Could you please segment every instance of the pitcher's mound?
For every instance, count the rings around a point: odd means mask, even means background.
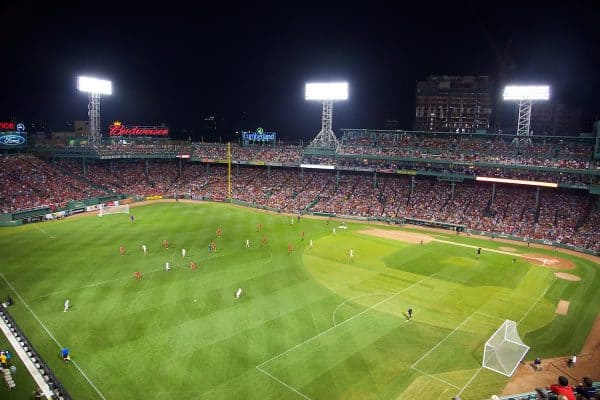
[[[571,281],[580,281],[581,279],[579,276],[567,273],[560,272],[556,272],[555,275],[558,279],[561,279]]]

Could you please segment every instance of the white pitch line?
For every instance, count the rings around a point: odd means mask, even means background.
[[[529,313],[541,299],[547,292],[552,285],[556,279],[556,277],[554,277],[552,281],[545,290],[537,299],[521,319],[517,323],[518,326],[521,322]],[[467,383],[460,391],[457,395],[458,396],[463,393],[464,390],[469,386],[476,376],[481,370],[484,367],[480,367]],[[501,320],[503,319],[494,316],[479,312],[476,312],[476,313],[493,318],[499,319]]]
[[[260,367],[278,358],[303,345],[308,342],[313,340],[348,322],[349,322],[381,304],[385,303],[405,291],[420,283],[429,278],[425,278],[416,282],[392,295],[371,306],[349,318],[334,326],[329,328],[322,332],[314,336],[309,338],[302,342],[275,356],[265,361],[257,366]]]
[[[268,376],[286,387],[296,393],[303,398],[308,400],[312,400],[310,398],[305,395],[276,377],[261,368],[259,367],[261,366],[256,366],[257,369]]]
[[[505,321],[505,319],[501,318],[500,317],[485,313],[478,311],[477,311],[474,313],[481,315],[482,315],[489,318],[496,319],[501,321]]]
[[[63,347],[53,335],[45,325],[38,317],[29,306],[12,285],[5,277],[1,272],[0,275],[2,278],[15,294],[27,309],[56,344],[61,350]],[[72,362],[78,370],[86,380],[93,388],[103,400],[107,400],[104,396],[79,366],[74,360]]]
[[[262,263],[261,264],[261,265],[265,265],[272,261],[272,252],[270,252],[269,255],[269,259]]]
[[[439,381],[450,386],[455,388],[456,389],[460,389],[459,387],[447,381],[432,375],[425,372],[415,367],[410,368],[414,370],[415,370],[423,375]]]
[[[69,291],[76,291],[105,284],[132,278],[132,275],[128,275],[121,277],[102,281],[82,286],[75,288],[69,288],[57,291],[44,295],[29,299],[29,301],[33,301],[52,296],[61,293]],[[164,267],[146,272],[143,274],[148,274],[157,272],[164,271]],[[178,265],[172,265],[175,267]]]
[[[431,240],[434,241],[453,245],[470,248],[476,249],[480,248],[487,251],[502,254],[521,257],[526,258],[526,256],[522,254],[515,253],[498,250],[488,248],[484,248],[484,247],[459,243],[444,240],[436,239]]]
[[[70,288],[57,291],[44,295],[29,299],[29,301],[33,301],[50,296],[68,291],[75,291],[84,289],[105,284],[115,282],[121,280],[128,279],[132,277],[131,275],[121,277],[102,281],[90,284],[75,288]],[[165,267],[145,272],[143,274],[149,274],[164,271],[164,268]],[[184,265],[177,264],[172,262],[172,267],[175,268],[184,267]],[[219,257],[223,257],[222,256],[217,256],[206,260],[206,262]]]
[[[471,383],[479,373],[482,369],[484,367],[480,367],[466,384],[462,389],[461,388],[458,394],[457,392],[457,397],[461,395],[463,392]]]
[[[48,236],[53,239],[56,238],[55,236],[51,235],[46,231],[39,227],[37,223],[34,223],[34,227]]]
[[[387,292],[389,293],[372,293],[359,295],[348,299],[338,305],[332,314],[332,318],[334,326],[336,326],[335,314],[340,307],[346,303],[352,300],[364,297],[376,295],[390,295],[391,293]]]
[[[452,332],[451,332],[433,347],[410,366],[413,368],[422,360],[438,347],[441,344],[446,340],[454,333],[464,324],[469,320],[475,315],[475,311],[473,313],[457,326],[456,326]]]
[[[518,326],[527,316],[531,311],[537,304],[541,299],[543,297],[544,297],[547,292],[552,286],[556,279],[556,277],[554,277],[552,281],[544,291],[531,306],[524,315],[517,323]]]

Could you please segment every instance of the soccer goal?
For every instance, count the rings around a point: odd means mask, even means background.
[[[102,217],[102,216],[110,214],[124,213],[129,214],[129,204],[124,204],[126,205],[119,205],[105,206],[101,207],[98,216]]]
[[[517,330],[517,323],[510,320],[506,320],[485,344],[483,359],[483,367],[504,375],[510,377],[516,369],[529,350],[529,347],[521,339]]]

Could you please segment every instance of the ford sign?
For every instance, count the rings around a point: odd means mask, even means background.
[[[23,145],[26,141],[25,137],[18,135],[10,134],[6,134],[8,135],[0,135],[0,145],[9,146],[16,146]]]

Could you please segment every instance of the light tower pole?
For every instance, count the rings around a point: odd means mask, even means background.
[[[88,146],[100,146],[102,135],[101,130],[100,107],[100,95],[112,95],[112,83],[107,80],[102,80],[94,78],[82,76],[78,76],[78,91],[89,93],[88,113],[90,129],[88,135]]]
[[[332,129],[333,104],[334,100],[347,100],[348,96],[348,82],[331,82],[329,83],[307,83],[305,89],[305,100],[317,100],[322,102],[322,107],[321,130],[311,142],[309,147],[324,149],[336,149],[339,143]]]
[[[518,122],[517,131],[517,135],[512,143],[518,146],[524,146],[532,143],[530,137],[531,133],[530,128],[532,104],[533,100],[549,100],[549,86],[506,86],[503,93],[503,100],[519,100],[519,106]]]

